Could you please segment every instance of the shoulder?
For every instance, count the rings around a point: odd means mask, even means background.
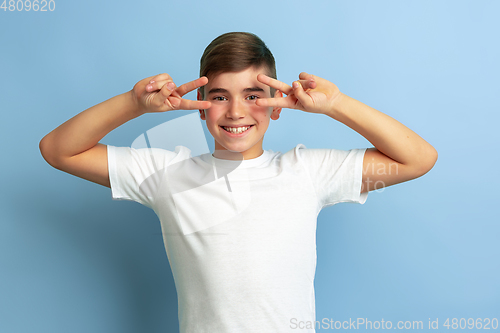
[[[191,157],[191,151],[187,148],[183,146],[177,146],[174,151],[172,151],[160,148],[144,148],[118,147],[109,145],[107,146],[108,152],[108,158],[110,162],[114,162],[118,164],[136,163],[140,165],[143,164],[153,164],[160,169],[170,164],[182,161]]]
[[[333,149],[316,148],[310,149],[303,144],[299,144],[289,151],[282,155],[282,159],[295,163],[320,163],[329,161],[330,162],[338,161],[340,162],[345,160],[351,156],[353,157],[360,154],[364,154],[365,149],[349,149],[351,150]]]
[[[128,154],[133,155],[166,157],[185,156],[190,156],[191,152],[189,148],[182,146],[176,146],[174,151],[168,150],[161,148],[140,148],[117,146],[107,145],[108,151],[112,151],[118,154]]]

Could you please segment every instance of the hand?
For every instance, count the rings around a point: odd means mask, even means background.
[[[331,82],[320,77],[303,72],[300,73],[298,81],[293,82],[292,87],[282,82],[260,73],[257,78],[259,82],[263,83],[287,95],[286,97],[262,98],[256,101],[257,105],[262,106],[280,107],[284,108],[299,109],[308,112],[325,114],[334,110],[337,102],[341,93],[336,85]]]
[[[211,107],[210,101],[198,101],[183,99],[182,96],[189,92],[207,84],[208,80],[205,76],[184,84],[177,88],[171,77],[167,74],[160,74],[155,76],[143,79],[136,84],[132,90],[134,98],[138,107],[143,113],[154,112],[162,112],[180,109],[186,110],[203,109],[207,109]]]

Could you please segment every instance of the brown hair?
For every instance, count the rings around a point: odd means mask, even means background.
[[[225,72],[238,72],[253,66],[259,67],[265,66],[267,70],[267,75],[273,78],[277,79],[276,73],[275,60],[271,52],[263,41],[259,37],[254,34],[245,32],[229,32],[221,35],[213,40],[206,48],[200,60],[200,77],[205,76],[209,78]],[[204,99],[204,87],[200,87],[199,90]],[[273,98],[275,89],[271,88],[271,95]]]

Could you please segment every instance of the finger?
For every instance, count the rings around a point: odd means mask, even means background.
[[[311,74],[305,73],[307,72],[303,72],[299,74],[299,79],[306,80],[312,80],[318,84],[326,84],[330,81],[328,81],[318,76]]]
[[[160,81],[164,81],[168,80],[172,81],[172,77],[169,74],[165,73],[161,73],[163,74],[159,74],[150,78],[149,82],[151,83],[151,81],[155,82]]]
[[[302,80],[294,81],[300,83],[304,90],[312,89],[316,88],[317,84],[316,83],[313,79],[305,79],[307,80]]]
[[[176,107],[174,108],[185,110],[201,110],[208,109],[212,106],[210,101],[205,101],[191,100],[175,97],[170,97],[171,101],[170,102]]]
[[[171,95],[175,88],[175,84],[172,82],[168,82],[162,86],[159,92],[155,94],[154,98],[153,99],[154,104],[158,105],[162,105],[163,103],[167,103],[168,105],[168,97]]]
[[[206,77],[201,77],[197,79],[186,83],[180,86],[176,89],[176,93],[180,96],[182,96],[189,92],[207,84],[208,82],[208,78]]]
[[[173,81],[169,80],[165,80],[157,81],[151,80],[151,81],[146,87],[146,91],[151,92],[157,91],[161,90],[163,86],[170,82],[172,82],[173,84]],[[175,90],[175,84],[174,82],[174,90]]]
[[[256,105],[263,107],[272,107],[291,108],[295,108],[295,104],[297,99],[292,96],[286,96],[288,97],[280,98],[260,98],[256,100]]]
[[[314,76],[311,74],[309,74],[305,72],[301,72],[299,75],[299,79],[304,80],[313,79],[314,81]]]
[[[294,94],[302,106],[307,109],[310,106],[311,102],[311,97],[305,92],[303,86],[298,82],[300,81],[294,81],[292,85],[294,90]]]
[[[289,96],[293,91],[292,87],[280,81],[263,74],[260,74],[257,76],[257,80],[262,83],[267,85],[284,93]]]

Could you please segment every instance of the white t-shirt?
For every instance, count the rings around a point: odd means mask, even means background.
[[[316,265],[316,232],[317,216],[322,208],[342,202],[365,203],[368,193],[360,194],[364,153],[366,149],[355,149],[348,151],[329,149],[306,149],[303,145],[299,145],[285,154],[266,151],[255,159],[236,161],[216,159],[210,153],[191,158],[189,149],[179,146],[174,152],[156,148],[141,149],[107,146],[112,199],[133,200],[153,209],[160,219],[165,247],[177,288],[180,332],[198,333],[298,332],[294,322],[315,322],[314,280]],[[315,332],[311,329],[300,332]]]

